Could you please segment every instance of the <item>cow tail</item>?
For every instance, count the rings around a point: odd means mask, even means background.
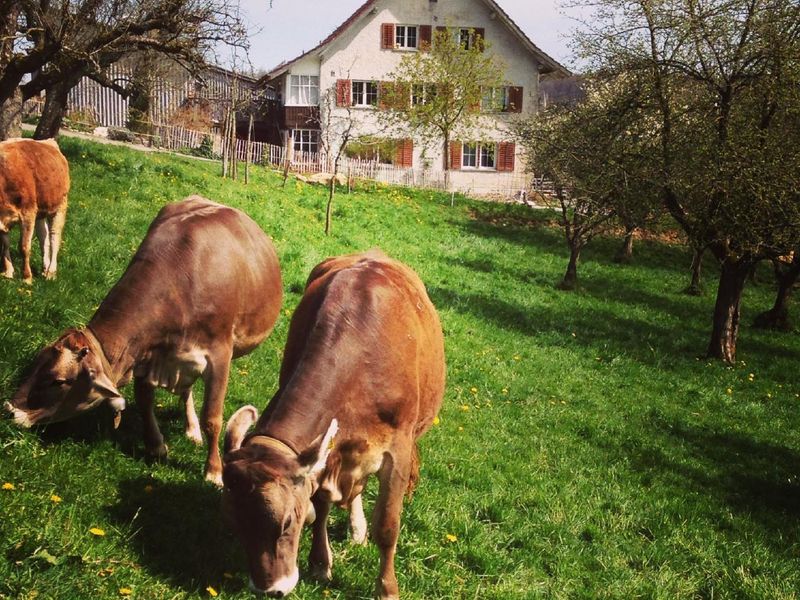
[[[413,442],[412,449],[410,469],[407,489],[406,490],[406,497],[411,501],[415,489],[419,480],[420,468],[420,461],[419,450],[416,442]]]

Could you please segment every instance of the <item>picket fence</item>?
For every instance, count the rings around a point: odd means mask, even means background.
[[[349,180],[369,180],[384,184],[436,190],[447,190],[444,173],[424,169],[400,167],[375,161],[340,157],[337,172]],[[323,153],[297,152],[290,148],[259,142],[250,142],[249,148],[246,140],[237,139],[235,149],[238,160],[281,169],[286,167],[288,151],[288,167],[291,172],[307,174],[334,172],[334,157]],[[477,184],[473,187],[461,185],[459,191],[469,194],[497,199],[527,201],[532,192],[548,190],[547,181],[535,180],[530,174],[498,173],[493,175],[490,186]],[[154,132],[150,144],[169,150],[185,152],[198,147],[208,138],[214,155],[221,156],[226,142],[221,134],[195,131],[176,126],[162,124],[154,126]]]

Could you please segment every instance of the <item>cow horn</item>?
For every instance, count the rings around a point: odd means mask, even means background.
[[[228,421],[226,428],[224,444],[224,450],[226,453],[240,448],[243,440],[248,430],[258,418],[258,411],[253,405],[247,405],[238,409],[231,417]]]

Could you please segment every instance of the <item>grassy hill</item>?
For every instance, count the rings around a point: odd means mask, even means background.
[[[418,491],[405,510],[396,564],[405,599],[642,598],[798,598],[800,587],[800,399],[798,336],[743,328],[735,367],[697,358],[706,345],[714,296],[684,297],[690,256],[684,248],[649,242],[637,245],[634,265],[620,266],[611,261],[617,240],[599,240],[586,251],[581,269],[582,290],[572,294],[555,290],[568,258],[559,230],[546,226],[547,216],[526,209],[451,199],[434,193],[374,186],[337,196],[332,236],[323,236],[325,191],[290,180],[283,190],[277,176],[258,169],[249,186],[221,180],[217,165],[63,138],[74,180],[57,282],[0,280],[0,399],[7,400],[36,351],[66,328],[85,324],[123,269],[162,204],[196,193],[244,209],[273,237],[281,259],[286,293],[283,314],[272,336],[255,353],[234,362],[225,415],[248,402],[262,409],[274,391],[289,317],[311,268],[326,256],[379,247],[418,271],[441,315],[446,337],[448,384],[440,421],[422,440],[422,474]],[[202,481],[204,452],[183,438],[179,399],[161,394],[157,413],[172,452],[167,465],[145,465],[139,419],[132,404],[115,432],[104,409],[76,420],[34,431],[20,431],[7,420],[0,421],[0,484],[0,532],[0,598],[191,598],[206,597],[249,598],[244,557],[219,511],[220,492]],[[376,547],[351,547],[346,540],[346,515],[333,511],[334,581],[324,586],[302,576],[294,598],[369,598],[379,562]],[[744,323],[772,304],[772,283],[766,270],[761,284],[749,285],[744,298]],[[306,532],[300,561],[302,573],[309,545]],[[373,482],[366,496],[369,511],[377,489]]]

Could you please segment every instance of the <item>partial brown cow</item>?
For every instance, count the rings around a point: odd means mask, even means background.
[[[331,503],[350,509],[352,541],[363,544],[368,536],[360,497],[369,474],[378,473],[380,492],[373,515],[373,535],[382,555],[376,593],[383,599],[398,598],[394,559],[404,493],[412,488],[419,474],[416,441],[431,425],[441,405],[445,379],[443,336],[438,316],[419,277],[407,267],[377,251],[330,259],[317,266],[311,274],[303,297],[291,321],[278,390],[251,434],[244,436],[258,414],[252,405],[239,409],[229,421],[225,443],[224,504],[238,530],[248,557],[252,588],[278,598],[290,593],[298,581],[297,559],[301,528],[307,514],[316,514],[309,563],[313,573],[325,580],[331,576],[332,558],[326,528]]]
[[[19,246],[23,261],[23,280],[28,283],[32,282],[32,273],[30,265],[30,253],[33,234],[36,230],[42,252],[44,278],[51,279],[56,276],[58,255],[67,209],[67,200],[70,184],[68,163],[53,139],[38,141],[27,139],[13,139],[0,142],[0,253],[3,263],[2,276],[9,278],[13,277],[14,271],[10,255],[9,228],[19,221],[21,230]]]
[[[231,359],[249,353],[267,337],[277,320],[281,304],[282,290],[278,260],[272,242],[257,224],[242,212],[196,196],[168,205],[160,211],[120,280],[110,291],[84,330],[69,329],[54,343],[41,351],[30,374],[7,407],[21,426],[62,421],[107,401],[118,413],[126,406],[118,389],[133,378],[135,399],[142,415],[146,452],[153,458],[166,458],[167,449],[154,415],[154,389],[160,386],[181,397],[186,406],[186,434],[198,444],[203,442],[192,398],[192,384],[200,376],[206,384],[201,426],[209,444],[205,478],[221,486],[221,464],[218,443]]]

